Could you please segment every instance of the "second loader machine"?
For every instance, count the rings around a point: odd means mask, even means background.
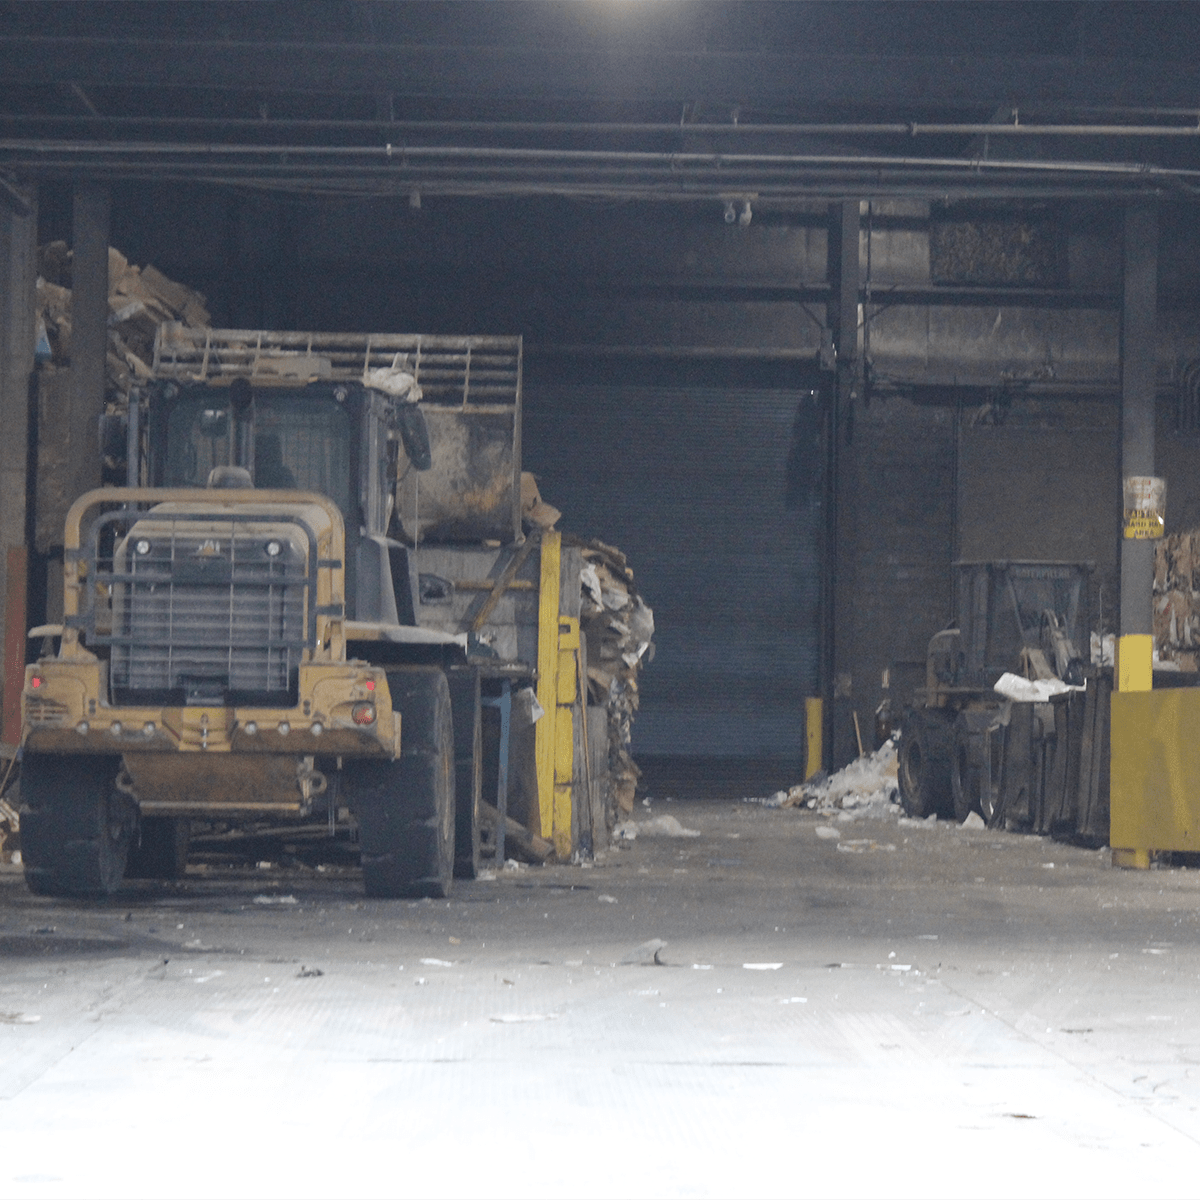
[[[1091,563],[998,561],[955,563],[955,624],[933,635],[928,647],[925,687],[917,690],[901,721],[899,744],[899,780],[902,802],[910,816],[925,818],[935,814],[963,821],[974,810],[990,824],[1002,816],[999,803],[1005,766],[1006,731],[1013,702],[993,690],[1003,673],[1015,673],[1031,679],[1056,679],[1075,687],[1084,684],[1087,660],[1079,652],[1090,647],[1089,583]],[[1033,705],[1037,719],[1051,737],[1055,726],[1051,704]]]

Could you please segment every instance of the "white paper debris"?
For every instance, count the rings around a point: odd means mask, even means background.
[[[814,831],[817,837],[824,840],[836,840],[840,838],[840,832],[832,826],[826,825],[820,825],[815,827]]]
[[[293,895],[272,896],[268,895],[259,895],[255,897],[253,903],[261,905],[293,905],[298,903],[296,899]]]
[[[961,824],[961,828],[966,829],[986,829],[986,824],[981,815],[977,812],[971,812]]]
[[[895,740],[890,738],[877,750],[855,760],[830,777],[814,779],[794,786],[785,794],[780,793],[760,802],[769,807],[809,807],[831,816],[837,810],[841,819],[852,820],[862,817],[898,817],[900,813],[897,773],[898,761]]]
[[[443,960],[436,958],[422,958],[418,961],[423,965],[447,968],[452,967],[455,965],[452,961]]]
[[[547,1021],[557,1019],[562,1014],[556,1013],[512,1013],[490,1016],[490,1021],[494,1023],[511,1024]]]
[[[413,375],[403,369],[401,355],[397,355],[390,368],[377,368],[364,371],[363,385],[399,399],[411,402],[419,401],[422,397],[421,389],[417,386]]]
[[[743,968],[749,970],[763,971],[774,970],[778,970],[783,966],[783,962],[758,962],[756,963],[743,963]]]
[[[1010,699],[1027,702],[1046,702],[1054,696],[1071,692],[1085,690],[1084,685],[1074,686],[1057,679],[1029,680],[1006,671],[993,687],[996,692]]]
[[[646,836],[658,836],[682,838],[700,837],[700,831],[686,828],[672,815],[663,815],[636,823],[637,835]],[[630,821],[622,824],[634,824]]]

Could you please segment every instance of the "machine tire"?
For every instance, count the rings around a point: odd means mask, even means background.
[[[913,709],[906,713],[903,721],[899,749],[898,778],[904,811],[911,817],[923,819],[933,815],[948,817],[954,812],[951,779],[951,751],[953,743],[953,715],[936,709]]]
[[[131,847],[125,874],[127,878],[165,880],[177,880],[185,875],[190,837],[190,821],[185,818],[159,817],[143,817],[140,824],[140,840]]]
[[[118,889],[124,876],[129,851],[138,823],[136,804],[114,786],[121,760],[108,756],[25,754],[22,764],[22,803],[20,812],[22,856],[27,887],[37,895],[104,899]]]
[[[1003,732],[997,725],[998,711],[993,708],[960,712],[955,724],[951,776],[955,817],[961,823],[973,812],[979,813],[986,823],[991,824],[998,804]],[[990,787],[987,759],[991,755]]]
[[[964,822],[971,813],[980,811],[980,794],[982,785],[981,739],[970,718],[974,714],[960,713],[955,723],[953,751],[951,763],[951,779],[955,818],[958,823]]]
[[[480,676],[478,669],[473,667],[456,667],[448,672],[454,727],[456,795],[456,818],[454,874],[455,878],[472,879],[477,878],[481,865],[482,735],[482,714]]]
[[[407,667],[387,670],[394,709],[401,714],[401,756],[394,761],[360,760],[348,775],[350,798],[358,819],[361,858],[366,895],[375,898],[445,897],[450,890],[455,858],[455,746],[450,692],[445,672],[439,667]]]

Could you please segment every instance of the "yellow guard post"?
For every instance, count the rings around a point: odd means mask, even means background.
[[[535,756],[541,836],[553,842],[558,857],[568,859],[572,850],[572,791],[574,736],[572,708],[576,700],[576,657],[581,646],[578,619],[560,616],[561,534],[552,530],[542,533],[539,602],[538,675],[537,697],[544,713],[535,726]]]

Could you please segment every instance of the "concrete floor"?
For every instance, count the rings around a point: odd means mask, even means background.
[[[383,1195],[1194,1195],[1200,1175],[1199,871],[1114,872],[1105,855],[1029,837],[880,821],[830,826],[814,815],[719,801],[657,803],[637,817],[671,813],[701,837],[639,839],[593,867],[531,868],[460,886],[451,902],[365,902],[354,870],[193,869],[181,885],[132,885],[107,906],[38,901],[11,867],[0,876],[0,1196]]]

